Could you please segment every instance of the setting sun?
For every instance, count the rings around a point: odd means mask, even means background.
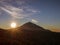
[[[11,28],[16,28],[16,23],[14,22],[11,23]]]

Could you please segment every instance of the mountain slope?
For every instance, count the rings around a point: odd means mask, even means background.
[[[0,29],[0,45],[60,45],[60,33],[52,32],[49,30],[47,30],[33,23],[29,22],[27,23],[26,23],[23,25],[14,29],[4,30],[5,29]]]
[[[23,29],[30,30],[34,31],[32,30],[38,30],[43,31],[45,29],[31,22],[27,22],[29,23],[26,23],[20,27],[18,28]]]
[[[41,27],[37,25],[30,22],[27,23],[18,28],[18,30],[20,30],[17,35],[19,41],[20,39],[21,43],[21,44],[25,45],[23,44],[29,45],[57,45],[55,44],[59,45],[60,43],[59,44],[60,40],[59,42],[60,39],[58,39],[58,37],[60,38],[59,35],[56,33],[52,32]],[[57,35],[58,35],[57,37],[56,35]],[[59,32],[59,34],[60,34],[60,33]],[[23,43],[23,42],[24,42],[25,43]]]

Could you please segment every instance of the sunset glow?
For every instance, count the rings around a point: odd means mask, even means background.
[[[11,28],[16,28],[16,23],[14,22],[11,23]]]

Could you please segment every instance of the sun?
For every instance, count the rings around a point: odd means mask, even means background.
[[[11,28],[16,28],[16,23],[14,22],[11,23]]]

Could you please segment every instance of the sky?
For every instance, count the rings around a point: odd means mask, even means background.
[[[60,0],[0,0],[0,28],[10,28],[10,25],[12,22],[16,22],[18,27],[19,26],[27,22],[31,21],[30,22],[36,23],[37,25],[44,27],[44,28],[47,28],[47,29],[56,29],[55,31],[60,31],[59,29],[60,29]],[[58,30],[57,30],[58,29]]]

